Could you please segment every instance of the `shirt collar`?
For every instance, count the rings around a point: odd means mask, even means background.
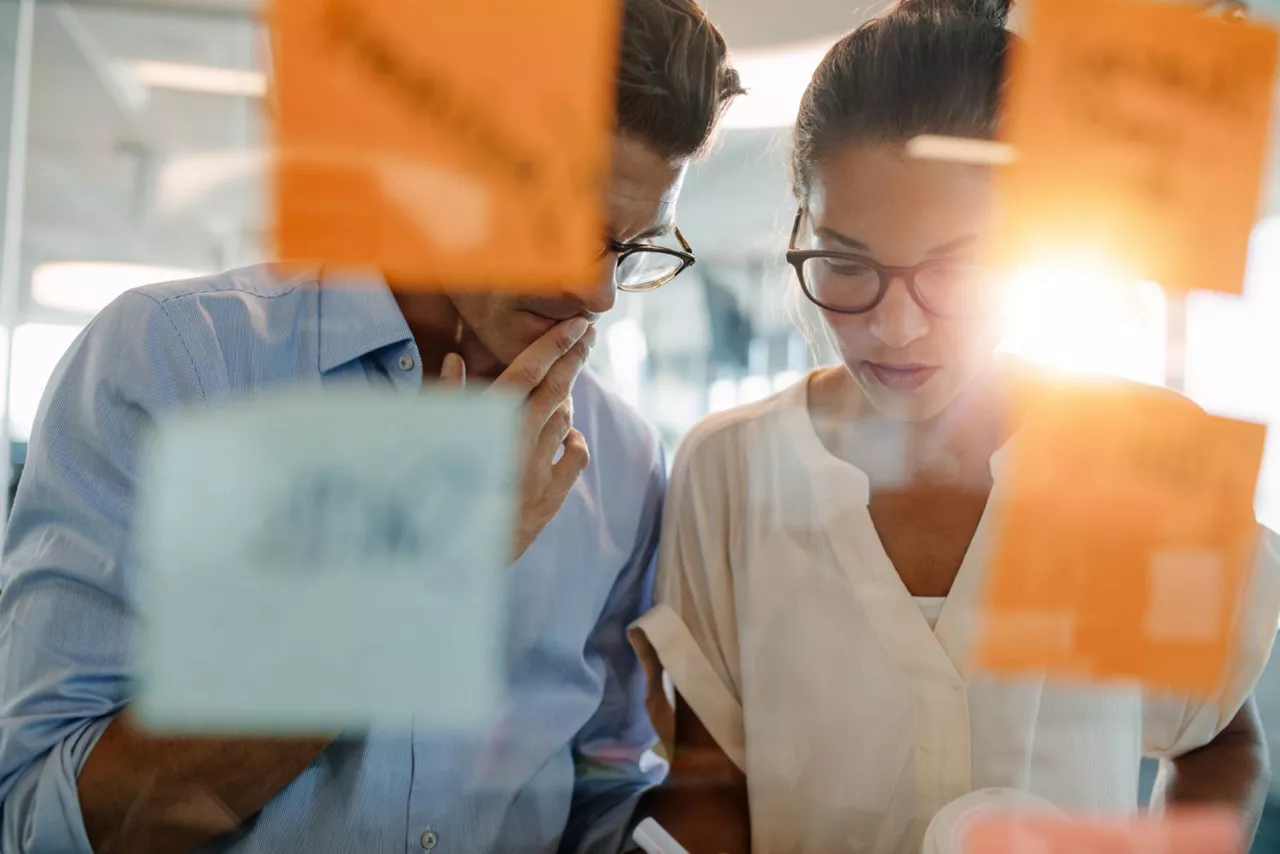
[[[390,289],[383,278],[375,272],[357,274],[323,271],[319,277],[319,370],[324,373],[386,347],[412,341],[412,333]]]

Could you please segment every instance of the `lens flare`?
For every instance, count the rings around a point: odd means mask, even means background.
[[[1166,299],[1156,283],[1129,281],[1104,263],[1052,262],[1033,263],[1015,269],[1006,278],[1002,308],[1004,339],[1001,349],[1062,372],[1111,375],[1157,385],[1164,381],[1166,349],[1165,330]]]

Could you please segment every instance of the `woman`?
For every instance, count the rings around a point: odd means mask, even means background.
[[[1037,678],[999,680],[974,672],[969,664],[980,581],[993,542],[988,507],[1000,500],[1000,450],[1009,435],[1012,366],[997,358],[996,296],[975,262],[975,244],[993,218],[991,175],[981,167],[911,160],[903,145],[920,133],[989,138],[993,132],[1007,44],[1006,5],[992,0],[901,0],[897,6],[843,38],[822,61],[803,99],[795,134],[793,173],[799,211],[789,254],[807,297],[816,304],[842,362],[767,400],[708,418],[688,435],[675,464],[667,503],[655,608],[635,625],[632,637],[651,674],[651,716],[674,755],[672,777],[651,803],[654,815],[692,851],[917,852],[930,819],[947,803],[985,786],[1028,791],[1068,812],[1136,811],[1140,755],[1166,757],[1163,794],[1170,801],[1211,800],[1236,805],[1251,833],[1266,789],[1266,760],[1250,691],[1268,655],[1277,615],[1270,550],[1260,549],[1268,584],[1254,588],[1252,632],[1220,697],[1204,702],[1145,696],[1140,688],[1073,686]],[[662,690],[662,668],[675,684],[674,710]]]

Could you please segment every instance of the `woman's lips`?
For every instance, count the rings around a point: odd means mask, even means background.
[[[939,369],[935,366],[912,364],[892,365],[870,362],[865,362],[866,369],[876,381],[888,389],[900,391],[912,391],[918,389],[931,378]]]

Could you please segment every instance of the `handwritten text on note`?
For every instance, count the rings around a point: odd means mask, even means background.
[[[1004,221],[995,249],[996,261],[1011,265],[1084,256],[1109,260],[1126,277],[1154,281],[1175,292],[1196,289],[1240,293],[1248,240],[1258,214],[1280,37],[1274,29],[1255,23],[1198,15],[1192,4],[1133,0],[1036,0],[1025,41],[1013,49],[1000,136],[1016,149],[1016,160],[1000,174]]]
[[[1133,384],[1108,382],[1095,385],[1056,384],[1028,390],[1025,422],[1011,444],[995,507],[998,526],[979,626],[978,663],[994,671],[1034,671],[1093,681],[1136,680],[1152,688],[1205,696],[1218,689],[1237,649],[1242,604],[1249,590],[1259,534],[1252,507],[1266,430],[1262,425],[1212,416],[1172,392]]]
[[[566,0],[478,0],[465,4],[386,0],[273,0],[275,237],[280,258],[352,267],[376,267],[398,286],[430,289],[563,288],[586,282],[593,271],[603,227],[602,202],[612,143],[618,8],[614,3],[577,3]]]
[[[499,702],[502,693],[503,579],[513,532],[516,402],[497,396],[438,391],[406,397],[351,390],[340,393],[294,392],[174,419],[159,430],[144,490],[139,528],[142,688],[139,710],[145,720],[163,728],[279,731],[340,728],[380,719],[424,721],[451,728],[481,725]]]

